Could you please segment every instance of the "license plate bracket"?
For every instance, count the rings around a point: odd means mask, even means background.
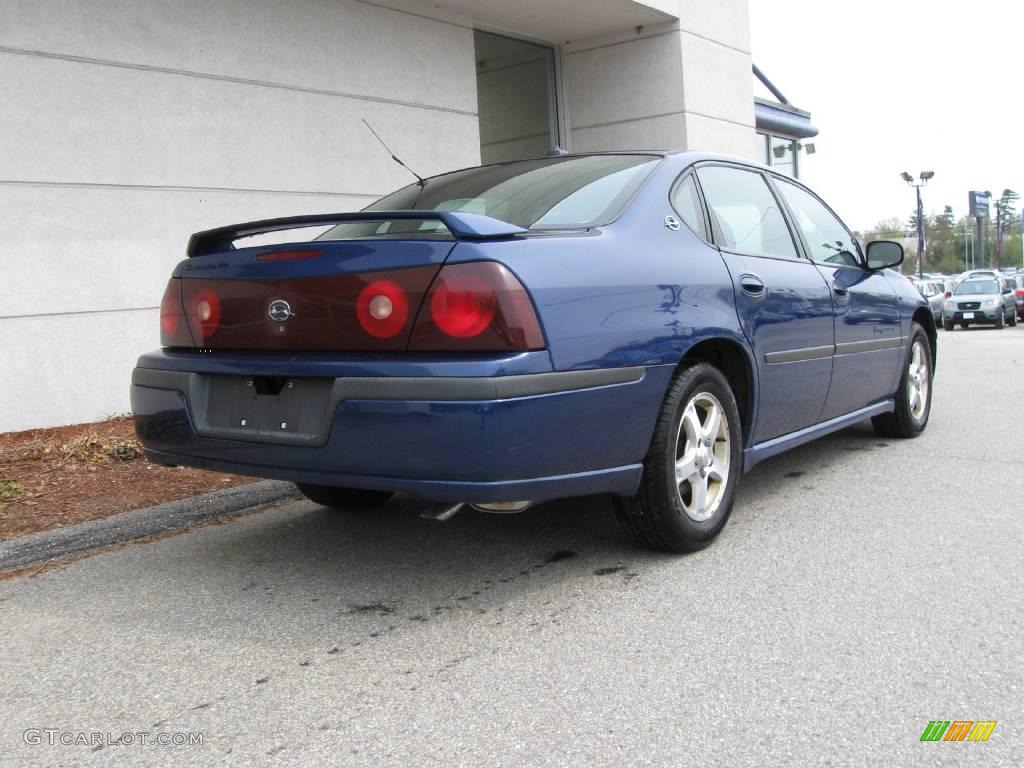
[[[254,377],[196,374],[190,386],[190,405],[197,432],[203,436],[260,442],[291,443],[319,445],[326,442],[330,426],[330,409],[333,379],[323,378],[295,378],[274,376]]]

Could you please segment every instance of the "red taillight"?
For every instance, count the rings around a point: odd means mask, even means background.
[[[356,303],[356,312],[359,323],[366,332],[376,338],[390,338],[402,331],[408,318],[408,298],[406,293],[396,282],[383,278],[366,285],[359,293]]]
[[[166,337],[172,337],[177,333],[182,316],[181,311],[179,291],[177,284],[173,280],[168,283],[161,304],[161,334]]]
[[[193,330],[199,332],[204,340],[215,334],[220,325],[221,309],[221,303],[218,294],[210,287],[200,289],[192,298],[190,309],[190,319]]]
[[[1018,288],[1019,289],[1015,289],[1015,295],[1018,296],[1024,296],[1024,289]]]
[[[495,294],[488,284],[479,278],[469,275],[447,277],[442,275],[431,294],[430,309],[432,320],[443,333],[454,338],[471,338],[477,336],[490,326],[494,318],[497,304]]]
[[[947,291],[944,295],[945,298],[948,299],[952,297],[952,293]]]
[[[493,262],[473,262],[445,266],[438,275],[419,314],[409,345],[410,351],[498,351],[542,349],[545,341],[529,297],[519,280],[503,265]]]
[[[168,283],[162,298],[160,310],[161,345],[167,347],[192,346],[192,341],[189,332],[184,323],[181,298],[181,280],[171,278]]]

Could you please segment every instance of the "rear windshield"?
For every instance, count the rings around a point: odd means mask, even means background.
[[[956,295],[972,295],[995,294],[1000,292],[997,282],[993,280],[976,279],[962,282],[956,290]]]
[[[405,210],[431,210],[458,211],[482,214],[529,229],[540,230],[585,228],[604,225],[613,220],[662,158],[649,155],[603,155],[538,159],[468,169],[428,179],[425,185],[413,184],[381,199],[368,207],[368,211]],[[410,232],[423,236],[448,235],[441,222],[425,220],[418,222],[374,222],[372,227],[361,223],[340,225],[324,234],[323,238],[410,236]]]

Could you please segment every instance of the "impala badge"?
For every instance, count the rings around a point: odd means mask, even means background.
[[[268,315],[270,319],[281,324],[294,316],[289,303],[283,300],[278,299],[273,301],[269,304],[268,311]]]

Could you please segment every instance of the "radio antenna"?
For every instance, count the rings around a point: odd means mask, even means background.
[[[379,135],[368,122],[364,117],[362,120],[369,130],[390,155],[393,160],[411,173],[417,178],[419,186],[424,187],[426,184],[426,180],[414,171],[395,155]]]

